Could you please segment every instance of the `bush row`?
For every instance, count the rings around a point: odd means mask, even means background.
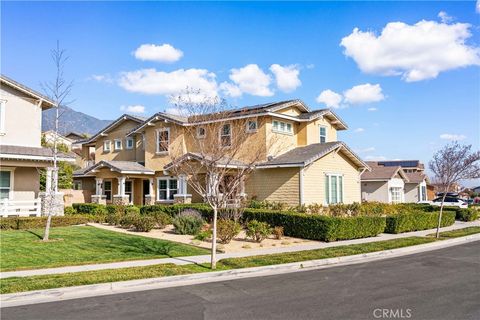
[[[46,224],[47,217],[7,217],[5,218],[0,218],[0,229],[7,230],[20,230],[29,229],[44,228]],[[94,222],[98,221],[98,217],[90,215],[76,215],[72,216],[64,216],[52,217],[51,224],[52,227],[59,227],[83,224],[90,222]]]
[[[436,228],[438,224],[438,218],[439,212],[427,212],[417,211],[415,212],[405,213],[389,216],[386,217],[386,224],[385,233],[400,233],[412,231],[416,231],[429,229]],[[443,227],[452,225],[455,221],[455,215],[456,215],[454,211],[443,211],[441,225]]]

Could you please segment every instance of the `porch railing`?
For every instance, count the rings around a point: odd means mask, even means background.
[[[37,198],[32,200],[7,200],[9,199],[0,200],[0,217],[17,216],[41,216],[41,200]]]

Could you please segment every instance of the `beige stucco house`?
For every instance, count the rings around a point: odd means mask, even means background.
[[[262,200],[283,202],[293,206],[303,204],[324,204],[361,202],[360,174],[370,168],[344,143],[337,140],[337,131],[347,130],[347,125],[330,109],[312,110],[300,100],[291,100],[243,108],[229,112],[218,138],[218,143],[229,142],[236,130],[246,130],[248,134],[242,144],[241,153],[247,154],[253,149],[260,150],[260,157],[256,163],[256,169],[244,183],[242,187],[247,197]],[[123,115],[107,127],[83,142],[83,148],[95,147],[95,163],[74,173],[75,184],[93,190],[96,195],[92,197],[92,201],[101,203],[168,204],[188,197],[194,202],[202,202],[202,196],[194,192],[188,183],[188,177],[174,176],[167,166],[172,160],[172,154],[195,154],[195,144],[186,133],[187,128],[195,128],[197,133],[195,139],[204,139],[206,134],[205,123],[189,118],[163,113],[158,113],[147,119]]]
[[[367,162],[371,170],[363,173],[361,179],[362,201],[374,201],[388,203],[415,203],[427,200],[427,188],[428,178],[424,172],[424,165],[417,160],[400,160],[396,161],[381,161],[375,162],[373,161]]]
[[[35,91],[3,75],[0,78],[0,216],[11,215],[36,215],[40,213],[38,196],[40,191],[40,170],[51,166],[53,159],[52,149],[41,147],[41,112],[54,106],[51,100]],[[58,160],[65,161],[74,161],[71,156],[62,154]]]

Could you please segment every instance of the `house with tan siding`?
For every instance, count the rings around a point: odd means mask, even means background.
[[[292,206],[314,204],[352,203],[361,201],[360,175],[370,168],[344,143],[337,140],[337,132],[349,129],[344,121],[330,109],[312,110],[300,100],[290,100],[236,109],[228,113],[224,135],[218,135],[219,143],[232,138],[232,132],[245,129],[248,134],[242,143],[240,154],[247,157],[253,145],[261,154],[255,165],[255,169],[242,186],[245,196],[250,199],[284,202]],[[92,201],[101,203],[166,204],[189,201],[201,202],[203,197],[193,191],[188,182],[189,177],[173,175],[168,169],[173,157],[188,155],[189,159],[195,159],[195,139],[203,139],[207,133],[199,120],[159,112],[147,119],[140,119],[124,114],[112,124],[81,144],[85,148],[95,146],[95,163],[74,173],[76,183],[94,188]],[[185,133],[187,127],[196,129],[197,135],[193,138]],[[238,161],[241,166],[240,155]]]

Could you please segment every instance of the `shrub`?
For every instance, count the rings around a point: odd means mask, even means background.
[[[418,210],[405,213],[398,214],[391,216],[387,216],[386,220],[386,224],[385,233],[398,233],[423,230],[436,228],[438,223],[438,218],[439,212],[423,212]],[[441,227],[450,226],[455,222],[455,212],[451,211],[444,211],[442,215]]]
[[[241,230],[241,226],[239,223],[232,220],[221,219],[217,221],[217,235],[220,242],[224,244],[228,244]]]
[[[97,212],[103,211],[105,214],[106,212],[99,208],[101,208],[105,209],[105,206],[100,204],[90,203],[75,203],[71,205],[78,213],[83,214],[94,214]]]
[[[273,234],[275,237],[275,239],[280,240],[283,238],[284,234],[284,227],[282,226],[275,226],[273,229]]]
[[[212,238],[212,230],[210,229],[208,230],[204,230],[199,232],[194,238],[196,240],[204,241]]]
[[[67,215],[72,215],[77,214],[77,212],[75,208],[68,206],[64,208],[64,214]]]
[[[479,211],[471,208],[467,209],[464,209],[458,208],[458,210],[456,210],[456,215],[455,219],[457,220],[469,222],[467,221],[473,221],[478,219],[479,217]]]
[[[108,212],[106,216],[106,222],[112,225],[117,226],[115,225],[120,225],[122,219],[125,215],[125,210],[124,206],[113,206],[109,208]]]
[[[141,214],[149,214],[153,212],[163,212],[169,215],[173,218],[183,211],[187,209],[194,209],[200,213],[204,220],[211,221],[213,216],[213,211],[209,205],[203,204],[177,204],[173,205],[155,205],[143,206],[139,209]]]
[[[140,216],[142,215],[135,214],[135,218],[133,219],[133,223],[132,223],[136,231],[143,232],[147,232],[151,231],[154,227],[156,223],[156,221],[154,217],[146,215]],[[133,214],[128,214],[133,216]]]
[[[136,215],[140,214],[140,208],[135,206],[128,206],[124,207],[125,214],[138,214]]]
[[[260,222],[256,220],[252,220],[247,223],[247,226],[246,235],[251,238],[256,242],[260,242],[267,238],[270,233],[271,235],[271,230],[270,226],[266,223],[264,222]]]
[[[125,214],[121,217],[119,221],[119,225],[123,228],[128,229],[130,229],[140,217],[141,216],[137,213],[130,212],[130,213]]]
[[[202,217],[198,211],[190,209],[186,209],[179,214],[174,218],[173,223],[175,230],[176,234],[184,234],[195,235],[199,233],[201,229],[204,224]]]
[[[7,230],[16,230],[33,229],[44,228],[46,224],[47,217],[7,217],[5,218],[0,218],[0,229]],[[93,222],[95,217],[91,215],[87,215],[75,214],[77,215],[61,216],[56,216],[52,217],[51,223],[51,227],[59,227],[75,225],[84,224],[89,222]]]
[[[355,239],[375,236],[383,232],[385,228],[385,218],[377,216],[339,217],[332,217],[320,215],[315,215],[290,212],[281,212],[270,210],[245,209],[244,214],[244,221],[255,220],[265,222],[272,226],[280,226],[284,227],[284,235],[289,236],[314,240],[329,241]]]
[[[167,225],[172,223],[172,217],[166,213],[157,211],[158,212],[153,212],[147,215],[152,217],[155,219],[156,227],[161,229],[165,227]]]

